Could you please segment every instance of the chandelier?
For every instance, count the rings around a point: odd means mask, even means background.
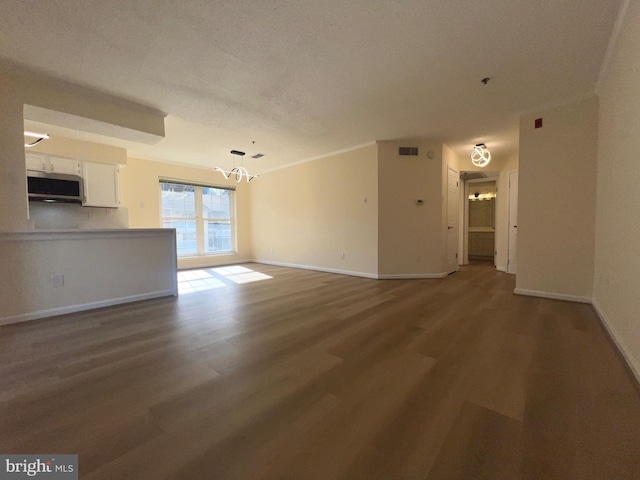
[[[235,158],[234,160],[233,167],[229,170],[224,169],[220,167],[215,167],[215,171],[218,171],[222,173],[225,179],[234,178],[236,182],[240,183],[244,177],[248,183],[259,175],[251,174],[242,166],[235,166]],[[232,150],[229,152],[233,155],[243,157],[246,153],[241,151],[236,150]]]
[[[473,164],[478,167],[484,167],[489,164],[491,159],[491,155],[488,149],[484,143],[480,143],[475,145],[471,155],[471,159]]]

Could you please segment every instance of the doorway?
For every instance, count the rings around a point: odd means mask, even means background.
[[[461,176],[464,182],[464,192],[462,196],[464,207],[464,219],[460,242],[463,247],[463,264],[468,264],[473,261],[484,262],[496,266],[496,222],[497,182],[499,177],[497,173],[489,172],[463,172]]]

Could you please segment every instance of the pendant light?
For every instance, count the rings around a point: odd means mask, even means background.
[[[491,159],[491,155],[488,149],[484,143],[480,143],[475,145],[471,155],[471,159],[473,164],[478,167],[484,167],[489,164]]]

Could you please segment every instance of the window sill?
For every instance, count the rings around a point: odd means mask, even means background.
[[[199,258],[212,257],[229,256],[238,255],[238,251],[229,251],[225,252],[206,253],[200,254],[184,254],[182,255],[178,254],[177,257],[179,259],[188,259],[192,258],[196,259]]]

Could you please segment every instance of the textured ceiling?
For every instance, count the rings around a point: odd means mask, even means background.
[[[424,138],[446,142],[460,154],[468,154],[473,143],[484,141],[495,155],[517,150],[519,114],[544,105],[559,104],[593,92],[621,0],[514,0],[292,1],[260,0],[213,1],[101,0],[1,0],[0,5],[0,57],[38,71],[142,103],[167,113],[166,138],[155,146],[126,144],[131,154],[148,158],[207,165],[230,158],[229,150],[235,148],[267,154],[262,160],[246,160],[245,166],[261,171],[378,140]],[[481,85],[480,78],[493,77],[487,86]]]

